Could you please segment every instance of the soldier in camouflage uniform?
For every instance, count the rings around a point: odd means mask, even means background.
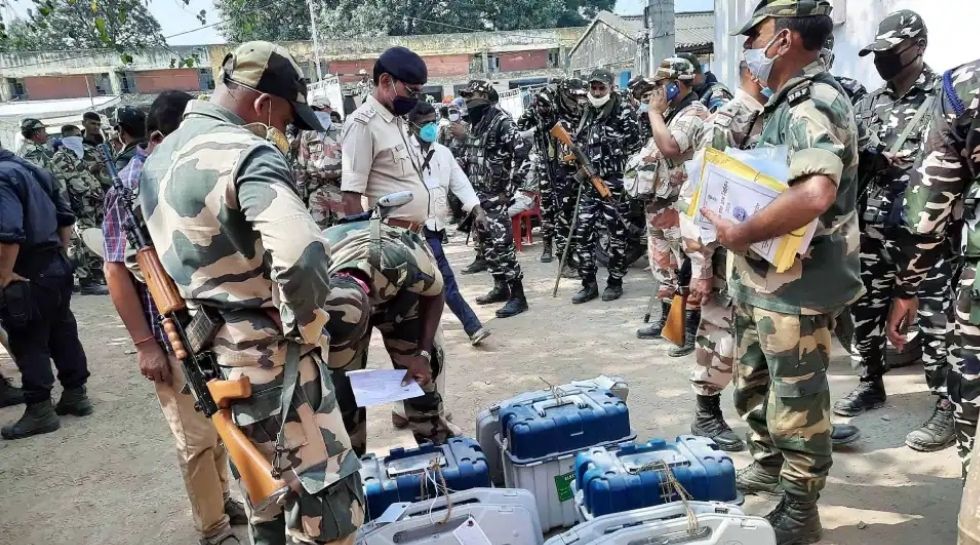
[[[517,128],[522,131],[534,130],[534,144],[539,161],[542,222],[541,233],[544,244],[541,261],[547,264],[553,260],[553,247],[560,257],[565,250],[571,228],[577,190],[573,177],[577,167],[563,159],[569,152],[548,132],[558,122],[572,135],[580,123],[583,110],[582,102],[587,94],[584,82],[578,78],[564,78],[542,90],[534,97],[531,107],[517,120]],[[575,245],[569,249],[570,256]]]
[[[949,397],[954,406],[956,442],[965,474],[974,442],[980,405],[980,291],[978,287],[977,263],[980,258],[980,229],[978,225],[980,198],[980,59],[958,67],[942,76],[940,93],[927,132],[920,166],[914,170],[905,195],[905,223],[912,235],[903,252],[904,258],[896,276],[895,296],[887,326],[888,338],[900,348],[906,343],[903,327],[916,317],[916,296],[921,293],[921,285],[940,261],[946,258],[946,244],[960,207],[966,224],[963,254],[965,262],[958,288],[947,382]]]
[[[701,63],[697,56],[691,53],[678,53],[678,57],[688,60],[695,69],[695,77],[693,81],[693,91],[697,94],[700,101],[708,110],[710,113],[714,113],[734,98],[734,96],[729,88],[717,80],[717,78],[711,71],[705,72]]]
[[[44,169],[50,170],[51,166],[52,152],[47,146],[48,136],[46,129],[43,123],[39,120],[31,118],[25,118],[21,124],[21,133],[25,141],[17,152],[17,155],[27,160]]]
[[[886,84],[863,99],[857,107],[857,116],[869,130],[868,146],[862,150],[860,178],[867,183],[867,192],[862,201],[861,257],[862,277],[866,292],[850,309],[855,328],[853,361],[860,372],[860,385],[834,405],[835,414],[853,416],[884,405],[886,397],[884,384],[886,339],[884,328],[900,261],[902,239],[907,236],[901,217],[902,197],[922,148],[922,130],[928,122],[929,109],[940,91],[936,75],[922,59],[927,39],[926,26],[919,15],[908,10],[902,10],[888,16],[880,24],[876,41],[860,52],[862,56],[874,52],[876,66]],[[944,257],[931,271],[930,278],[920,286],[920,296],[927,311],[920,316],[926,382],[937,399],[933,415],[920,429],[912,431],[906,439],[907,446],[920,451],[937,451],[953,443],[953,409],[946,392],[946,371],[947,314],[951,303],[952,255],[947,241]]]
[[[481,305],[505,302],[505,306],[496,312],[496,317],[505,318],[520,314],[528,309],[522,283],[523,273],[517,260],[510,218],[507,213],[508,204],[515,190],[515,179],[527,157],[528,152],[524,139],[520,137],[516,126],[510,116],[495,105],[497,95],[490,83],[484,80],[471,80],[467,88],[459,93],[465,98],[471,124],[465,151],[466,172],[479,198],[482,209],[486,212],[487,220],[483,226],[477,226],[477,235],[484,248],[485,255],[494,279],[494,288],[486,295],[475,299]]]
[[[656,86],[649,100],[650,110],[646,119],[652,128],[653,137],[648,147],[649,153],[642,161],[650,179],[647,189],[640,191],[647,200],[646,211],[649,261],[653,274],[659,285],[657,297],[661,300],[661,313],[657,320],[636,332],[639,339],[658,339],[669,314],[671,300],[680,287],[680,269],[683,258],[677,211],[674,205],[687,176],[683,163],[693,157],[709,112],[691,89],[696,71],[688,60],[676,57],[666,59],[662,62],[654,78]],[[700,318],[695,308],[689,308],[687,318],[689,334],[684,346],[671,349],[670,355],[683,356],[694,351],[694,337]]]
[[[341,224],[325,231],[333,261],[329,269],[334,285],[352,281],[360,286],[358,297],[364,297],[368,304],[335,305],[328,326],[331,336],[330,366],[341,411],[355,451],[362,455],[366,449],[366,409],[357,407],[347,373],[366,368],[372,328],[377,328],[382,335],[385,347],[396,369],[407,369],[410,375],[421,382],[426,395],[404,401],[404,415],[417,441],[440,444],[461,432],[444,415],[443,399],[435,381],[444,371],[445,355],[435,337],[444,305],[443,280],[434,257],[422,236],[407,230],[387,225],[376,216],[369,220]]]
[[[767,207],[738,224],[705,210],[706,217],[715,225],[719,243],[735,254],[730,288],[736,304],[736,408],[751,427],[750,450],[756,462],[737,474],[737,485],[744,493],[784,493],[782,501],[768,516],[780,545],[817,543],[823,532],[816,503],[832,464],[830,398],[827,374],[835,315],[863,293],[857,247],[859,238],[856,205],[858,153],[856,127],[851,103],[820,57],[821,49],[833,27],[828,0],[761,0],[748,23],[736,33],[747,35],[743,56],[759,83],[776,91],[764,110],[759,146],[789,146],[789,187]],[[817,228],[807,254],[782,273],[747,249],[750,245],[798,229],[816,220]]]
[[[300,193],[316,223],[322,229],[332,226],[344,217],[340,185],[342,161],[341,156],[340,133],[341,127],[334,125],[330,117],[331,106],[327,98],[314,98],[310,103],[325,131],[304,131],[300,134],[297,157],[298,183]]]
[[[603,198],[592,185],[587,183],[582,189],[573,239],[578,240],[577,263],[583,287],[572,299],[572,304],[581,304],[599,297],[595,257],[597,241],[597,221],[604,223],[609,242],[608,278],[602,296],[602,301],[612,301],[622,297],[622,281],[630,264],[626,262],[627,229],[624,220],[629,211],[629,202],[624,189],[624,173],[628,158],[642,147],[635,110],[621,94],[613,92],[613,75],[605,69],[596,69],[590,76],[589,102],[575,136],[577,143],[611,193],[611,197]]]
[[[101,227],[104,215],[104,190],[98,178],[89,172],[84,163],[84,153],[80,128],[69,126],[62,129],[62,140],[64,145],[55,153],[51,161],[51,170],[59,184],[66,191],[73,211],[76,217],[75,232],[71,242],[70,255],[82,295],[104,295],[108,293],[103,272],[103,259],[81,241],[82,230]]]
[[[208,306],[223,318],[211,347],[226,379],[249,378],[253,396],[232,405],[234,421],[291,485],[283,503],[260,512],[248,501],[252,542],[258,545],[312,543],[349,544],[364,515],[358,460],[345,429],[328,368],[321,355],[328,352],[328,308],[332,303],[328,271],[330,261],[329,246],[296,193],[293,177],[284,155],[288,146],[282,133],[290,122],[305,130],[322,129],[306,101],[306,88],[300,68],[285,49],[267,42],[248,42],[228,54],[223,61],[221,82],[208,102],[191,101],[179,128],[158,145],[143,167],[139,196],[147,225],[163,266],[193,310]],[[293,396],[281,407],[280,398],[295,386]],[[334,307],[348,304],[342,292]]]

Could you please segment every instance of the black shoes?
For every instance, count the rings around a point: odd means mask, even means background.
[[[86,394],[86,388],[84,386],[76,388],[67,388],[63,391],[62,395],[54,411],[59,415],[72,415],[82,417],[87,416],[92,414],[93,410],[92,404]]]
[[[503,280],[494,279],[494,286],[492,290],[485,295],[476,298],[476,303],[479,305],[486,305],[507,302],[510,297],[510,291],[505,281]]]
[[[776,535],[776,541],[778,545],[807,545],[818,542],[822,535],[822,527],[819,516],[816,499],[804,499],[787,494],[773,511],[765,516],[772,526]]]
[[[937,403],[931,417],[918,429],[914,430],[908,434],[905,442],[911,449],[922,452],[931,452],[941,450],[955,443],[954,416],[954,409],[952,403],[947,399],[940,399]]]
[[[720,404],[721,396],[717,395],[711,396],[697,395],[697,409],[694,422],[691,426],[691,434],[713,439],[722,451],[737,452],[745,449],[745,444],[729,426],[723,416]]]
[[[603,292],[601,298],[602,301],[607,302],[613,301],[619,299],[623,294],[623,287],[621,279],[613,279],[611,278],[607,280],[606,287]]]
[[[24,403],[24,399],[22,390],[13,386],[6,378],[0,376],[0,408],[22,404]]]
[[[646,340],[653,339],[659,339],[660,337],[670,311],[671,304],[666,302],[661,302],[661,314],[655,321],[637,331],[637,338]]]
[[[552,244],[550,240],[545,240],[543,249],[542,253],[540,257],[540,262],[545,263],[551,263],[554,259],[552,247]]]
[[[462,274],[474,274],[486,271],[489,268],[486,260],[478,256],[472,263],[461,271]]]
[[[599,297],[598,285],[594,277],[590,279],[583,279],[583,288],[572,297],[572,303],[576,305],[586,303]]]
[[[107,286],[105,284],[92,282],[94,283],[85,283],[81,284],[79,290],[81,295],[108,295],[109,293]]]
[[[60,428],[60,422],[49,399],[42,402],[28,404],[22,417],[16,422],[0,429],[0,434],[3,438],[8,440],[25,438],[35,435],[54,432]]]
[[[834,424],[831,431],[832,447],[835,448],[844,446],[854,442],[861,437],[860,429],[855,426],[843,424]]]
[[[752,464],[736,472],[736,486],[738,490],[745,494],[755,494],[762,493],[776,495],[781,493],[781,489],[779,485],[779,477],[780,467],[776,467],[769,469],[764,467],[757,462],[753,462]]]
[[[695,351],[695,343],[698,328],[700,324],[701,314],[700,310],[687,310],[685,320],[685,341],[683,346],[671,348],[668,353],[669,357],[682,357],[690,354]]]
[[[876,409],[881,407],[885,404],[886,398],[886,394],[882,379],[879,378],[868,381],[861,381],[857,387],[843,398],[836,402],[833,409],[836,415],[849,417],[858,415],[870,410]]]
[[[506,318],[518,315],[528,310],[528,304],[524,292],[522,282],[520,279],[509,281],[509,298],[506,302],[505,306],[495,312],[498,318]]]

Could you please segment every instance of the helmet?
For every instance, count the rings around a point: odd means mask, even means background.
[[[562,79],[557,85],[557,103],[561,109],[567,112],[573,112],[580,109],[580,100],[585,99],[588,94],[586,83],[581,79],[576,77]]]

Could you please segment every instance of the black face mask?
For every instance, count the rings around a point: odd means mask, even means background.
[[[410,97],[404,97],[397,94],[394,81],[391,84],[393,90],[396,94],[392,101],[392,106],[394,115],[399,116],[404,116],[411,112],[416,106],[418,102],[418,98]]]
[[[480,98],[477,98],[466,101],[466,105],[470,122],[475,125],[479,123],[490,108],[490,104],[488,100]]]
[[[888,52],[876,53],[874,63],[877,70],[882,79],[889,81],[900,74],[904,69],[914,63],[918,58],[918,56],[913,57],[910,61],[903,63],[901,59],[902,53]]]

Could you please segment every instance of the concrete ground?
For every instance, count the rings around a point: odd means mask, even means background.
[[[73,302],[92,372],[90,391],[97,412],[90,418],[65,417],[59,432],[18,441],[0,441],[0,545],[182,545],[197,543],[170,436],[150,384],[139,375],[129,338],[107,297],[77,297]],[[572,306],[568,300],[578,287],[564,279],[557,299],[551,298],[555,266],[538,264],[539,243],[521,253],[531,310],[516,318],[492,321],[494,308],[476,308],[494,333],[482,348],[472,349],[457,320],[447,311],[443,320],[449,360],[447,403],[456,423],[472,434],[477,411],[525,390],[542,388],[542,379],[554,384],[605,374],[626,376],[631,388],[629,403],[632,423],[641,440],[687,433],[693,409],[693,395],[687,382],[692,358],[668,358],[666,345],[635,339],[652,282],[648,273],[635,266],[626,280],[626,295],[618,302]],[[820,505],[826,537],[821,543],[847,545],[870,544],[910,545],[954,543],[956,518],[961,491],[958,463],[953,449],[931,454],[916,453],[903,446],[906,433],[927,418],[933,406],[919,366],[895,371],[886,377],[889,400],[884,408],[852,420],[863,430],[863,438],[850,451],[838,453]],[[370,411],[369,450],[382,451],[406,440],[392,428],[387,407]],[[857,383],[845,353],[837,349],[830,375],[835,400]],[[471,301],[488,288],[489,276],[459,276],[465,297]],[[473,253],[457,238],[446,249],[457,271],[471,259]],[[745,508],[752,514],[765,514],[772,503],[750,498]],[[735,418],[728,391],[723,404],[733,426],[743,433],[747,428]],[[17,371],[8,359],[0,360],[0,372],[19,381]],[[19,418],[21,408],[0,409],[0,423]],[[371,351],[373,367],[387,366],[380,344]],[[737,454],[736,467],[749,463],[747,454]]]

